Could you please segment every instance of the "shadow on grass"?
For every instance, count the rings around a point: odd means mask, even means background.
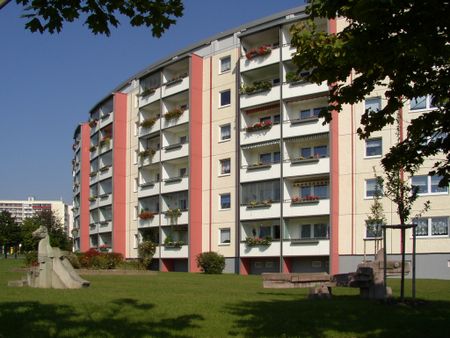
[[[242,335],[248,337],[293,337],[388,337],[442,337],[448,335],[448,326],[450,318],[450,302],[438,301],[428,301],[414,307],[398,304],[389,304],[384,302],[364,300],[356,296],[333,296],[333,299],[312,300],[301,298],[300,299],[244,302],[228,306],[227,311],[238,318],[234,323],[229,335]]]
[[[107,308],[102,308],[92,311],[88,311],[80,307],[76,308],[68,305],[45,304],[27,301],[21,302],[8,302],[0,303],[0,337],[93,337],[140,337],[144,336],[161,337],[188,337],[183,334],[183,330],[199,326],[194,322],[204,320],[202,316],[195,314],[186,315],[170,318],[156,319],[152,317],[151,311],[156,305],[145,303],[141,303],[133,299],[118,299],[106,304]],[[148,315],[142,316],[145,311],[149,311]]]

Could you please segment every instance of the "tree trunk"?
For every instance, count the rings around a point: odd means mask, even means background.
[[[404,224],[402,224],[401,233],[401,283],[400,298],[402,302],[404,299],[404,289],[405,269],[405,231]]]

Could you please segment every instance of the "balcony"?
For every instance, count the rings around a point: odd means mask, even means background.
[[[240,133],[240,139],[241,145],[245,145],[249,144],[256,143],[273,140],[279,140],[281,136],[280,132],[281,128],[279,124],[272,124],[270,128],[266,128],[258,129],[251,130],[251,128],[244,128]]]
[[[98,146],[92,145],[94,146],[91,146],[89,150],[90,150],[90,160],[92,160],[98,156],[99,155],[99,151]]]
[[[89,203],[90,201],[89,208],[91,210],[97,208],[98,208],[98,197],[96,196],[93,196],[89,197]]]
[[[164,211],[161,218],[161,226],[168,226],[176,224],[188,224],[189,220],[188,214],[189,214],[187,210],[182,210],[181,213],[182,214],[178,217],[169,217],[171,216],[167,214],[167,211]]]
[[[144,150],[139,153],[139,167],[147,166],[152,164],[159,163],[160,161],[161,155],[161,151],[159,150],[155,150],[150,148],[145,150]]]
[[[99,125],[99,127],[100,129],[112,123],[114,118],[114,113],[112,112],[105,114],[100,118]]]
[[[139,217],[138,224],[139,228],[152,227],[158,227],[160,224],[160,216],[158,213],[154,213],[152,211],[152,214],[154,214],[153,217],[147,218],[143,218]]]
[[[111,232],[112,230],[112,221],[110,220],[106,220],[98,222],[98,232],[100,233]]]
[[[322,118],[312,117],[313,118],[301,119],[294,119],[283,122],[283,137],[286,138],[325,133],[329,132],[329,124],[322,125],[324,121]]]
[[[161,158],[162,161],[166,161],[179,158],[188,156],[189,154],[189,143],[175,143],[164,146],[162,153]]]
[[[109,205],[113,204],[112,203],[112,193],[105,193],[100,195],[99,194],[98,201],[98,206],[101,207]]]
[[[89,224],[89,234],[96,234],[98,231],[98,224],[94,222]]]
[[[189,178],[188,176],[176,176],[178,177],[174,177],[166,178],[164,179],[162,184],[161,191],[163,193],[169,193],[173,192],[180,191],[188,190]]]
[[[139,96],[139,108],[141,108],[154,102],[155,102],[160,99],[161,95],[161,87],[157,87],[159,88],[150,88],[146,90],[142,91],[142,92]]]
[[[243,220],[266,219],[275,218],[280,218],[280,202],[265,203],[262,201],[260,202],[254,202],[253,204],[243,205],[240,206],[240,218]]]
[[[179,248],[172,247],[168,247],[160,244],[160,248],[161,258],[188,258],[188,245],[183,245]]]
[[[313,216],[328,215],[330,212],[330,199],[328,198],[326,199],[317,199],[293,201],[291,200],[285,200],[283,204],[283,213],[284,217],[296,217]]]
[[[90,119],[88,123],[90,128],[90,134],[91,136],[95,134],[100,128],[99,127],[99,123],[98,119]]]
[[[277,241],[273,241],[268,245],[263,245],[249,246],[244,242],[240,242],[240,257],[265,257],[280,256],[281,252],[280,250],[281,246],[280,242],[278,239]]]
[[[112,166],[110,165],[106,165],[100,168],[99,167],[98,174],[98,179],[99,181],[102,180],[112,177]]]
[[[280,171],[281,167],[280,163],[265,163],[261,164],[247,165],[241,167],[240,174],[240,181],[245,182],[258,181],[270,179],[275,179],[279,178],[281,173]]]
[[[98,176],[99,176],[97,171],[94,171],[90,173],[90,185],[92,185],[98,182]]]
[[[287,44],[282,47],[282,59],[283,61],[287,61],[292,59],[292,54],[296,52],[296,48],[294,47],[290,44]]]
[[[249,93],[241,94],[240,97],[240,107],[243,109],[253,106],[266,104],[272,102],[280,100],[280,87],[277,85],[265,90],[257,90],[253,92]]]
[[[185,91],[189,89],[189,78],[186,74],[182,74],[172,78],[165,83],[164,84],[162,90],[162,98],[166,97]]]
[[[189,111],[188,109],[184,109],[184,110],[180,108],[181,112],[177,113],[177,108],[175,108],[171,110],[166,112],[163,117],[163,122],[162,124],[163,128],[168,128],[184,124],[189,122]]]
[[[161,120],[159,117],[153,117],[155,118],[150,118],[146,119],[141,122],[141,126],[139,128],[139,137],[142,137],[159,131],[160,130],[160,126]],[[149,124],[153,123],[153,125]]]
[[[107,152],[111,150],[112,148],[112,139],[104,139],[106,140],[101,140],[99,143],[99,149],[98,151],[99,155]]]
[[[141,182],[138,189],[138,198],[141,198],[159,194],[160,186],[160,182],[156,182],[150,181],[148,182]]]
[[[330,253],[330,243],[329,239],[297,239],[283,240],[283,256],[328,256]]]
[[[312,83],[304,81],[298,81],[300,82],[283,83],[283,99],[291,99],[296,97],[307,96],[311,96],[319,93],[323,93],[328,92],[328,86],[326,82],[323,82],[319,85]]]
[[[272,47],[263,45],[263,46],[258,47],[251,50],[243,56],[240,60],[240,71],[243,72],[261,67],[267,66],[276,63],[280,62],[280,51],[279,47]]]
[[[325,158],[315,158],[295,159],[287,160],[287,162],[283,163],[283,175],[286,177],[293,177],[303,175],[308,175],[325,174],[330,172],[330,161],[329,156]]]

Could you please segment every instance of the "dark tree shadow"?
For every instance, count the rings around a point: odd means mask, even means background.
[[[239,335],[249,337],[329,337],[337,336],[354,337],[439,337],[448,336],[448,327],[450,319],[450,302],[438,301],[426,301],[415,307],[360,299],[359,296],[333,296],[333,299],[311,299],[299,298],[288,300],[273,300],[253,302],[243,302],[228,306],[227,311],[231,314],[240,318],[234,322],[233,328],[228,334],[232,336]]]
[[[45,304],[29,301],[0,303],[0,338],[23,337],[141,337],[145,336],[158,337],[189,337],[184,334],[182,330],[199,327],[197,323],[205,319],[197,314],[192,314],[169,318],[156,319],[151,317],[151,311],[156,305],[147,303],[141,303],[133,299],[117,299],[105,305],[109,308],[93,313],[83,313],[81,309],[66,305]],[[134,318],[131,310],[148,311],[149,315],[144,320]]]

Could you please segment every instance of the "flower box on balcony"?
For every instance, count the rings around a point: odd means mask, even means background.
[[[256,163],[258,164],[254,164],[248,165],[247,170],[254,170],[266,168],[269,168],[273,165],[270,163]]]
[[[291,245],[302,245],[300,244],[309,245],[317,244],[319,243],[319,239],[314,239],[308,238],[310,239],[291,239]]]
[[[272,242],[272,238],[269,236],[268,236],[264,238],[256,237],[247,237],[245,241],[245,244],[248,246],[270,246]]]
[[[272,121],[268,120],[268,121],[257,122],[251,126],[245,128],[245,131],[248,132],[253,132],[257,131],[266,130],[271,128],[273,124]]]
[[[104,221],[100,221],[99,224],[104,226],[107,225],[108,225],[109,221],[107,220],[102,220]]]
[[[142,92],[138,95],[141,97],[143,97],[148,96],[156,92],[157,87],[150,87],[152,88],[147,88],[142,90]]]
[[[93,202],[97,200],[97,196],[90,196],[89,199],[90,202]]]
[[[256,81],[251,85],[249,85],[243,84],[240,90],[240,94],[250,95],[270,90],[272,87],[272,83],[269,81]]]
[[[300,197],[296,196],[291,199],[291,204],[305,204],[318,203],[321,197],[312,195],[310,196]]]
[[[97,148],[94,144],[93,146],[92,146],[89,148],[90,152],[95,152]]]
[[[95,177],[97,175],[97,171],[94,171],[90,173],[89,176],[91,177]]]
[[[152,156],[156,153],[156,150],[152,149],[153,148],[149,148],[144,150],[140,152],[138,153],[140,154],[138,154],[141,159]]]
[[[265,200],[263,201],[251,201],[246,205],[247,209],[258,208],[266,208],[271,206],[272,202],[272,200]]]
[[[109,197],[109,193],[105,193],[98,196],[100,199],[105,199]]]
[[[174,248],[178,249],[182,247],[185,243],[182,241],[167,241],[167,237],[164,243],[164,247],[167,248]]]
[[[107,165],[102,167],[98,170],[101,172],[105,172],[108,171],[111,166],[112,165]]]
[[[88,124],[89,124],[90,128],[92,128],[96,126],[98,121],[95,119],[91,120],[90,120]]]
[[[302,118],[298,119],[290,120],[291,125],[307,123],[317,122],[319,119],[319,117],[313,116],[314,117]]]
[[[141,211],[141,213],[137,216],[142,220],[146,220],[153,219],[155,215],[155,213],[148,211]]]
[[[171,86],[176,84],[182,82],[183,79],[189,75],[186,73],[184,73],[169,80],[164,84],[167,86]]]
[[[183,143],[178,143],[170,145],[169,145],[164,148],[167,151],[173,150],[177,149],[182,148]]]
[[[139,185],[141,188],[148,187],[153,187],[155,184],[155,182],[151,181],[152,182],[148,182],[142,183]]]
[[[181,215],[182,214],[181,209],[177,208],[175,209],[168,209],[165,213],[166,217],[168,217],[172,219],[179,218]]]
[[[315,156],[306,157],[306,158],[301,156],[301,157],[293,159],[291,161],[292,164],[308,163],[312,163],[317,162],[320,160],[320,156],[318,155],[313,155]]]
[[[167,120],[177,119],[184,113],[184,109],[178,107],[171,110],[164,114],[164,118]]]
[[[163,181],[166,183],[174,183],[182,181],[182,177],[180,176],[176,177],[174,177],[168,178]]]
[[[258,46],[260,47],[250,49],[245,55],[248,60],[250,60],[256,57],[261,56],[267,55],[271,53],[272,49],[269,45],[261,45],[263,46]]]
[[[106,136],[104,137],[100,140],[99,145],[100,147],[109,146],[109,145],[111,141],[111,140],[110,136]]]
[[[156,120],[156,118],[150,118],[146,119],[142,122],[140,124],[141,127],[146,128],[150,128],[155,124]]]

